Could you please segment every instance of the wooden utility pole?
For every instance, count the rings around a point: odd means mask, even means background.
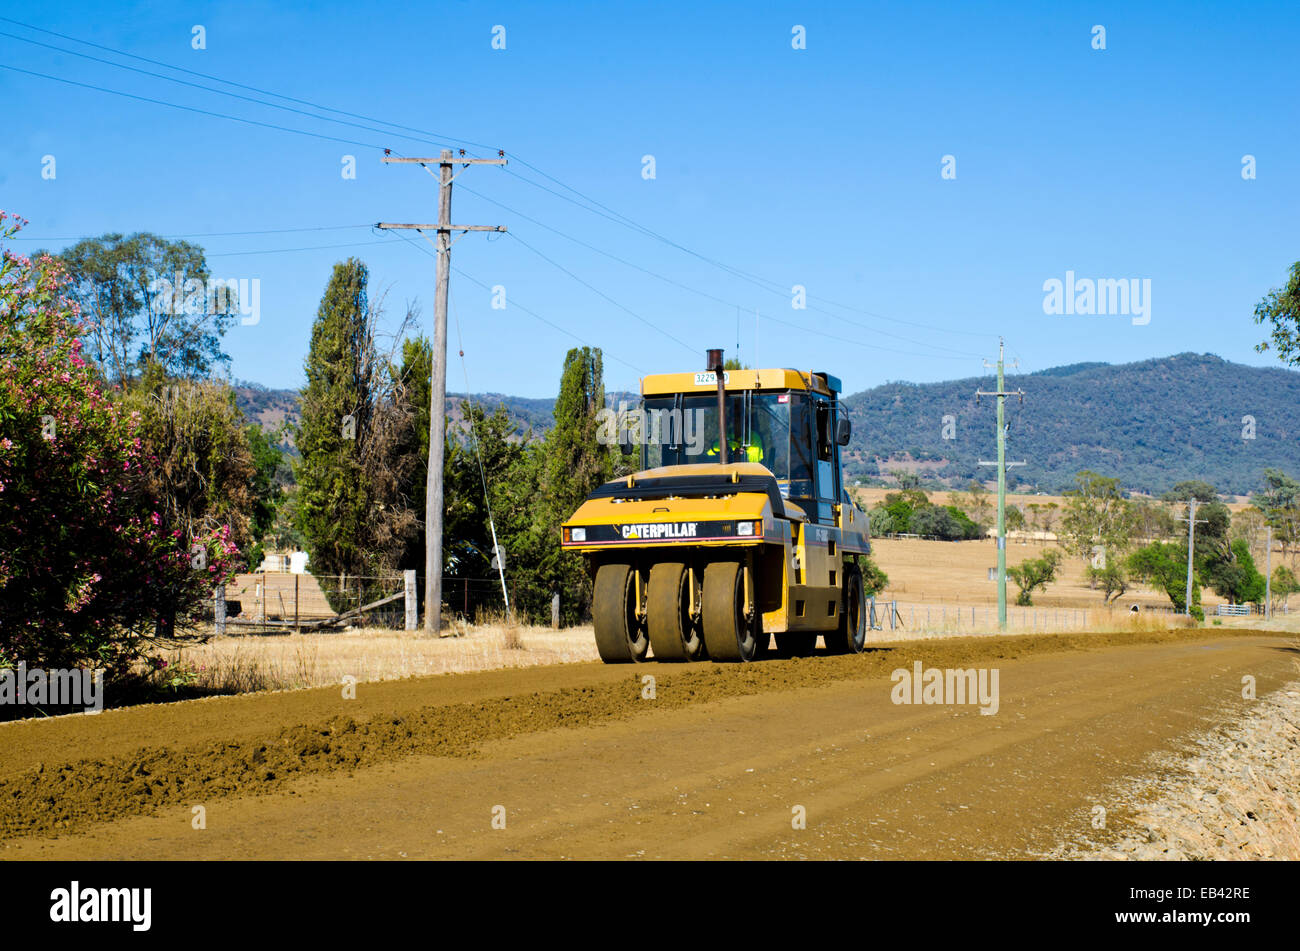
[[[1196,508],[1199,500],[1192,496],[1189,500],[1189,513],[1186,518],[1178,517],[1177,520],[1188,520],[1188,555],[1185,606],[1185,615],[1191,616],[1193,577],[1194,538],[1194,526],[1197,522],[1204,523],[1208,520],[1195,518]]]
[[[997,582],[999,630],[1007,630],[1006,582],[1006,547],[1005,514],[1006,468],[1026,465],[1025,461],[1007,462],[1005,458],[1005,443],[1006,429],[1004,409],[1005,398],[1009,395],[1017,395],[1023,404],[1023,391],[1006,392],[1004,382],[1004,343],[1000,337],[998,360],[996,364],[997,376],[997,390],[993,392],[977,391],[976,396],[977,405],[981,396],[995,396],[997,400],[997,442],[998,456],[997,461],[977,461],[980,466],[996,465],[998,470],[997,543]],[[985,361],[985,367],[995,366]],[[1018,366],[1018,362],[1014,362],[1012,366]]]
[[[450,149],[443,149],[438,158],[407,158],[385,155],[382,161],[387,164],[419,164],[432,174],[431,164],[439,166],[439,219],[437,224],[414,224],[378,223],[378,229],[401,229],[436,232],[437,240],[435,246],[437,253],[434,336],[432,346],[432,371],[430,404],[429,459],[426,486],[425,632],[437,636],[441,626],[443,490],[443,472],[445,448],[445,420],[447,325],[451,237],[451,232],[488,231],[505,232],[505,226],[451,225],[451,196],[454,165],[506,165],[503,151],[494,159],[466,158],[462,149],[456,158]]]
[[[1271,619],[1271,561],[1272,539],[1272,526],[1268,524],[1267,529],[1266,554],[1266,587],[1265,616],[1266,620]]]

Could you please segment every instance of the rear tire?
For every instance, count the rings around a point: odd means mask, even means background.
[[[867,607],[862,576],[856,568],[847,569],[844,576],[843,605],[838,630],[823,635],[829,652],[835,654],[860,653],[864,650],[867,621]]]
[[[702,658],[705,644],[690,614],[690,574],[685,563],[661,562],[651,566],[647,597],[647,624],[653,659],[660,662],[696,661]]]
[[[644,625],[637,613],[635,574],[628,564],[606,564],[599,567],[595,580],[593,604],[593,623],[597,648],[602,661],[607,663],[645,662],[649,644],[649,639]]]
[[[753,661],[757,646],[755,628],[759,618],[746,616],[744,572],[737,562],[723,561],[708,564],[704,571],[702,623],[705,641],[710,659],[717,661]]]

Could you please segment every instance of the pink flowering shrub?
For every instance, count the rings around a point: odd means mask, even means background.
[[[168,532],[147,489],[138,416],[107,394],[93,369],[81,355],[79,316],[60,265],[48,256],[34,262],[3,247],[0,262],[0,667],[17,661],[59,667],[88,663],[119,669],[149,646],[148,638],[194,619],[217,585],[234,573],[238,554],[227,526],[204,530],[198,538],[186,538],[178,529]],[[0,212],[0,245],[26,223]]]

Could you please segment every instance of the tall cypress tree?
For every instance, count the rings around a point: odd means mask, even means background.
[[[429,438],[430,393],[432,366],[432,344],[423,335],[403,341],[401,365],[390,367],[399,399],[410,418],[397,447],[397,452],[413,457],[414,462],[402,488],[406,503],[417,513],[417,523],[406,539],[399,561],[399,567],[423,572],[425,564],[424,522]],[[445,470],[450,467],[452,442],[449,438]]]
[[[598,426],[597,414],[605,405],[602,352],[597,348],[584,347],[570,350],[566,356],[559,392],[554,410],[555,426],[547,437],[547,470],[548,496],[567,518],[595,487],[613,477],[614,458],[610,447],[600,445],[597,440]]]
[[[570,350],[566,356],[559,392],[554,410],[555,426],[546,437],[544,475],[540,496],[544,499],[542,532],[541,575],[553,590],[560,590],[562,609],[568,621],[576,620],[589,614],[591,592],[580,558],[559,549],[559,527],[598,485],[613,478],[617,447],[603,446],[598,441],[598,413],[605,405],[602,352],[597,348],[582,347]]]
[[[301,419],[297,444],[302,458],[297,470],[299,527],[308,543],[311,570],[316,574],[361,574],[368,563],[364,542],[369,500],[358,440],[365,434],[367,408],[364,383],[365,349],[369,344],[367,329],[367,269],[361,261],[353,258],[335,265],[313,324],[310,349],[306,362],[307,385],[301,400]]]

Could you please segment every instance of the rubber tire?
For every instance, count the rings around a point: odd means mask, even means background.
[[[677,662],[701,660],[706,646],[689,613],[689,591],[690,576],[686,564],[675,562],[660,562],[651,567],[647,596],[647,625],[653,659],[660,662]]]
[[[865,648],[868,606],[866,602],[864,586],[861,574],[855,567],[845,571],[843,586],[843,603],[838,630],[823,634],[829,653],[837,654],[861,653]]]
[[[702,606],[702,623],[708,655],[713,661],[748,662],[754,659],[757,644],[754,632],[755,622],[745,620],[744,573],[738,562],[720,561],[708,564],[704,571]]]
[[[775,633],[778,653],[783,657],[803,657],[810,656],[814,653],[818,636],[816,632],[795,631]]]
[[[638,622],[635,602],[635,575],[628,564],[610,563],[598,567],[594,588],[593,607],[593,623],[597,648],[602,661],[606,663],[644,662],[647,658],[649,639],[644,625]]]

